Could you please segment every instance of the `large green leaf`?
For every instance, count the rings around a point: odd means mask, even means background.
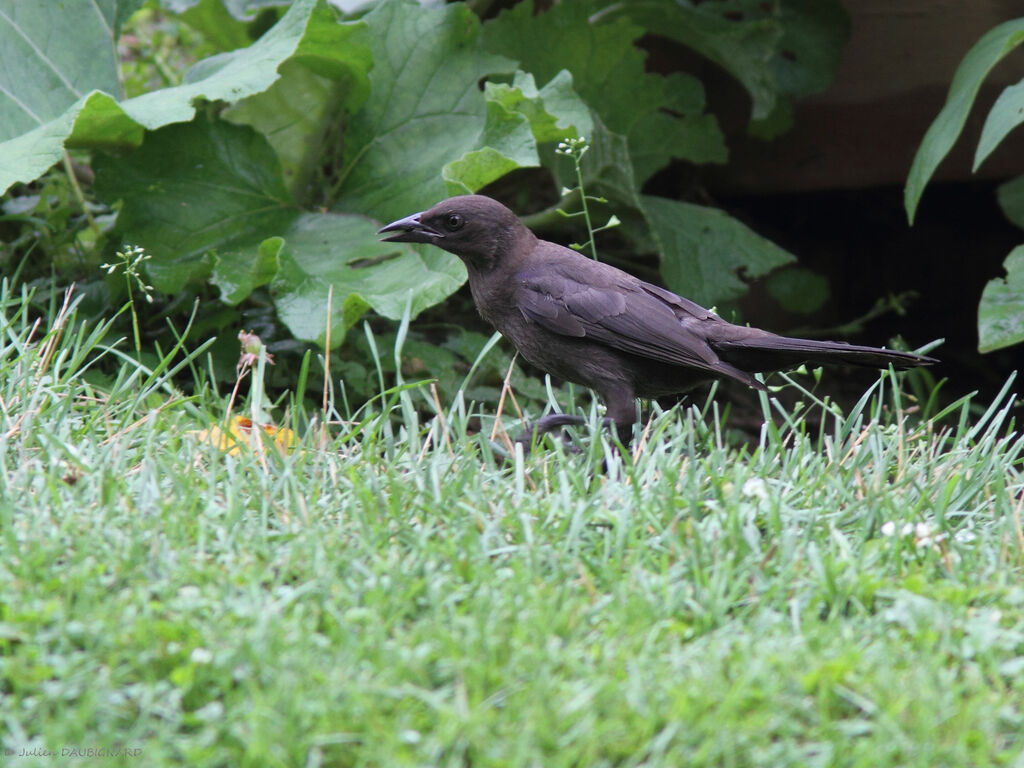
[[[369,306],[384,316],[394,319],[401,318],[408,300],[413,316],[447,297],[465,281],[465,267],[436,248],[415,249],[401,244],[381,242],[377,233],[379,223],[366,217],[348,214],[302,214],[281,237],[282,247],[277,257],[279,268],[271,286],[278,314],[297,338],[324,344],[326,328],[325,322],[329,291],[333,285],[332,342],[340,343],[346,330],[361,317]]]
[[[488,101],[498,103],[510,111],[519,112],[527,118],[537,143],[554,142],[568,137],[589,136],[593,127],[589,109],[574,91],[572,76],[566,69],[558,73],[542,88],[538,89],[533,75],[526,72],[516,71],[512,84],[485,82],[485,94]]]
[[[1012,130],[1024,122],[1024,80],[1015,85],[1005,88],[991,109],[987,117],[977,146],[973,168],[975,172],[981,164]]]
[[[530,130],[523,116],[506,111],[508,131],[503,133],[499,114],[488,115],[487,101],[477,83],[488,74],[515,71],[515,62],[486,52],[479,44],[479,21],[463,4],[426,9],[398,0],[381,4],[363,18],[369,28],[374,67],[370,73],[371,93],[362,109],[354,114],[346,127],[343,158],[333,210],[365,213],[386,221],[421,209],[449,195],[453,185],[476,189],[482,180],[495,178],[523,160],[521,141]],[[451,168],[447,179],[439,172],[451,163],[483,148],[489,138],[508,139],[508,143],[463,169]]]
[[[982,83],[994,66],[1011,51],[1024,41],[1024,18],[1006,22],[986,33],[970,50],[961,62],[954,76],[945,105],[929,128],[914,158],[904,193],[904,200],[908,218],[912,223],[923,191],[938,165],[946,156],[960,134]]]
[[[250,254],[263,239],[280,233],[299,214],[281,177],[277,156],[264,137],[251,129],[200,118],[190,123],[176,124],[147,134],[141,149],[125,157],[98,156],[94,161],[97,195],[111,203],[123,200],[116,230],[134,244],[144,246],[152,258],[147,264],[148,275],[159,290],[170,294],[181,290],[186,284],[209,273],[209,254],[214,251],[231,253],[237,247]]]
[[[484,92],[487,103],[487,118],[476,149],[444,167],[443,174],[451,194],[473,192],[508,172],[520,167],[540,165],[537,149],[538,142],[553,142],[563,138],[583,135],[591,129],[592,121],[588,107],[573,91],[571,74],[564,70],[541,89],[537,89],[532,75],[517,70],[512,85],[486,82]]]
[[[588,2],[559,3],[544,13],[534,15],[532,2],[525,0],[487,24],[483,33],[487,49],[517,59],[540,82],[548,82],[565,69],[572,73],[574,88],[613,132],[627,137],[632,151],[646,159],[638,169],[640,182],[674,157],[700,162],[724,161],[726,149],[714,117],[704,114],[704,90],[697,80],[681,73],[669,78],[645,72],[644,54],[634,44],[644,30],[623,20],[607,23],[594,22],[589,16]]]
[[[254,127],[266,136],[280,158],[289,189],[299,202],[314,203],[317,192],[313,186],[315,172],[324,162],[328,135],[346,110],[356,108],[358,104],[351,88],[347,88],[344,81],[321,76],[297,61],[284,62],[280,70],[280,78],[267,90],[246,99],[223,112],[221,116],[229,121]]]
[[[979,339],[979,351],[983,353],[1024,342],[1024,246],[1018,246],[1009,254],[1004,263],[1007,274],[1005,279],[997,278],[989,281],[984,290],[979,307],[978,323]]]
[[[234,102],[265,90],[277,79],[280,65],[294,56],[318,74],[334,77],[347,76],[365,90],[365,72],[370,63],[366,49],[348,45],[353,35],[359,35],[358,24],[336,24],[330,11],[313,0],[297,0],[278,23],[252,46],[199,63],[192,78],[180,85],[119,102],[113,49],[114,31],[107,26],[88,23],[83,17],[70,29],[64,16],[79,18],[67,10],[92,7],[82,3],[15,3],[19,27],[0,26],[0,48],[6,65],[0,71],[0,88],[18,94],[19,82],[27,82],[35,100],[22,95],[0,102],[0,136],[6,139],[0,146],[0,191],[14,183],[32,181],[60,158],[64,148],[128,149],[141,143],[144,130],[193,119],[198,100]],[[19,44],[47,52],[57,48],[53,55],[21,62]],[[113,2],[102,17],[119,17]],[[45,82],[32,72],[37,69],[49,71]]]
[[[0,147],[0,194],[17,181],[31,181],[61,158],[64,141],[83,112],[93,114],[108,127],[104,134],[122,141],[141,140],[141,131],[111,121],[112,106],[120,92],[117,69],[116,46],[117,25],[139,4],[104,0],[93,3],[34,3],[15,0],[0,0]]]
[[[328,287],[334,285],[333,343],[341,343],[345,331],[369,306],[387,317],[399,318],[410,295],[414,313],[445,298],[463,282],[466,274],[457,260],[435,249],[423,254],[405,244],[381,243],[376,233],[380,223],[359,215],[303,212],[292,202],[273,148],[262,135],[247,127],[200,118],[190,123],[173,125],[148,134],[140,150],[126,157],[96,159],[97,191],[104,199],[124,201],[117,225],[120,235],[146,248],[152,257],[146,268],[157,289],[173,294],[189,282],[210,277],[228,303],[238,303],[258,287],[270,283],[279,315],[299,339],[322,342],[327,323],[326,311]]]
[[[747,290],[739,275],[750,278],[759,277],[778,267],[795,261],[793,255],[757,234],[721,210],[650,196],[643,196],[642,203],[661,254],[661,272],[668,288],[707,306],[741,296]]]
[[[729,72],[741,82],[750,94],[753,102],[752,114],[755,119],[767,117],[775,106],[778,91],[771,62],[782,35],[782,27],[759,11],[751,21],[746,17],[738,19],[740,12],[730,4],[720,3],[693,5],[663,0],[632,0],[632,2],[610,6],[609,16],[629,20],[652,33],[669,37],[699,52]]]
[[[94,90],[103,90],[116,97],[120,92],[117,69],[115,20],[119,18],[118,9],[125,4],[112,0],[99,0],[93,3],[40,3],[0,0],[0,111],[0,141],[6,141],[28,132],[62,115],[68,107]],[[0,159],[6,154],[0,145]]]
[[[279,22],[249,47],[214,56],[197,63],[186,76],[182,85],[144,94],[123,103],[124,112],[146,128],[152,130],[172,123],[190,120],[194,116],[196,101],[222,101],[230,104],[269,88],[278,78],[278,70],[282,63],[294,58],[318,74],[334,78],[348,76],[365,88],[365,74],[370,65],[367,49],[360,44],[365,33],[360,24],[338,24],[329,10],[317,0],[296,0]],[[357,45],[349,47],[354,38]]]
[[[832,81],[849,29],[848,17],[838,0],[785,0],[768,4],[760,0],[734,0],[712,3],[689,3],[672,0],[633,0],[627,3],[606,4],[608,18],[626,18],[640,25],[651,34],[669,37],[697,51],[726,70],[745,86],[752,99],[752,119],[762,124],[773,120],[780,110],[788,110],[788,98],[803,97],[824,90]]]
[[[850,35],[850,22],[848,14],[839,0],[784,0],[769,11],[782,27],[782,35],[770,65],[781,93],[791,97],[804,97],[825,91],[831,84],[842,57],[843,49]],[[744,10],[749,14],[754,6],[759,12],[768,13],[762,0],[746,0]]]

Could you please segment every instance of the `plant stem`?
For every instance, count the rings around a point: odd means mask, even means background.
[[[589,238],[588,243],[589,244],[592,258],[596,261],[598,260],[594,232],[591,222],[586,194],[582,177],[581,164],[582,153],[573,156],[574,164],[577,180],[577,187],[580,193],[581,206]]]
[[[137,314],[132,289],[130,273],[125,269],[125,277],[133,328],[134,339],[137,355],[141,361],[141,337]]]
[[[78,182],[70,156],[66,150],[63,154],[63,163],[66,173],[71,185],[76,198],[91,227],[95,227],[95,222],[89,209],[83,192]]]

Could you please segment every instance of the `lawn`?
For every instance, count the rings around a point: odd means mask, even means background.
[[[190,340],[147,367],[135,362],[130,341],[112,349],[103,327],[81,326],[71,310],[35,320],[21,296],[7,289],[0,298],[0,733],[6,766],[51,764],[243,766],[965,766],[1024,765],[1023,439],[1014,427],[1013,382],[990,404],[963,399],[936,413],[888,373],[846,413],[806,392],[795,411],[763,395],[767,423],[754,445],[732,440],[714,403],[653,414],[630,456],[622,457],[588,404],[591,428],[579,431],[580,455],[547,443],[525,456],[490,441],[495,406],[437,400],[427,383],[400,385],[356,412],[276,408],[275,418],[296,430],[295,444],[282,454],[271,441],[227,452],[202,431],[226,422],[229,395],[206,386],[202,346]],[[177,388],[184,375],[195,381],[194,392]]]

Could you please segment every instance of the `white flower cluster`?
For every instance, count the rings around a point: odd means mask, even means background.
[[[568,138],[559,142],[556,148],[556,153],[572,157],[581,157],[589,149],[589,145],[586,139],[582,136],[577,138]]]
[[[902,538],[913,538],[915,545],[919,548],[933,547],[938,550],[948,538],[948,534],[939,530],[932,524],[925,522],[912,523],[908,522],[898,527],[896,522],[890,520],[884,523],[879,530],[884,537],[892,537],[898,535]],[[953,537],[957,543],[967,543],[975,539],[975,534],[969,530],[959,530]]]

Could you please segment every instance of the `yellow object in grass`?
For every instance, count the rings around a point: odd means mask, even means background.
[[[211,443],[230,455],[238,455],[243,446],[253,448],[253,423],[251,419],[243,416],[235,416],[231,418],[229,429],[226,433],[220,426],[213,426],[205,430],[198,430],[193,433],[202,441]],[[296,438],[293,430],[286,428],[281,428],[268,424],[259,425],[265,434],[272,438],[272,442],[279,452],[284,454],[294,446]]]

